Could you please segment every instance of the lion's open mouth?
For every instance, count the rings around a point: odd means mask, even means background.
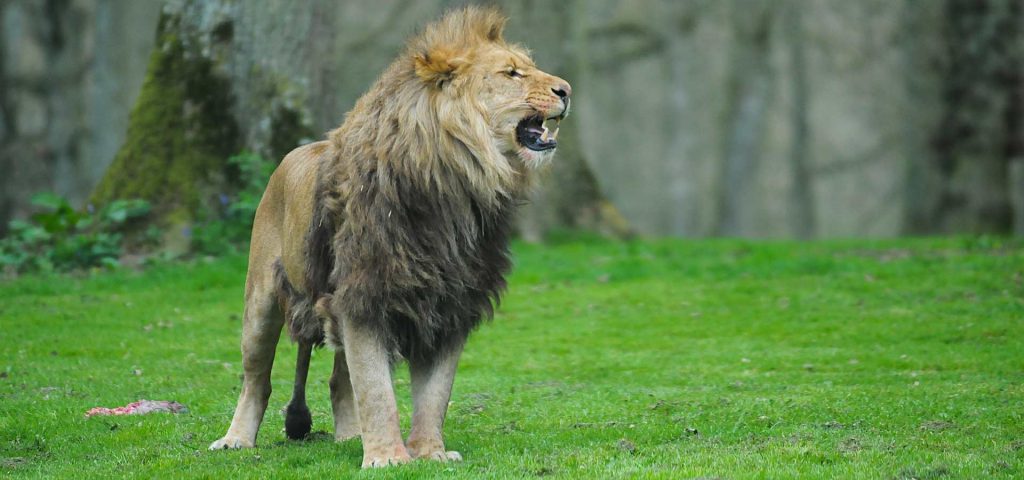
[[[555,117],[545,120],[541,115],[532,115],[521,120],[516,128],[517,140],[520,144],[533,151],[544,151],[553,149],[557,147],[558,124],[560,123],[561,117]],[[554,121],[554,132],[551,132],[545,124],[548,121]]]

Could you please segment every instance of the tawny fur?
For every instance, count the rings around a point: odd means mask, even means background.
[[[246,377],[242,395],[229,433],[210,448],[251,446],[269,394],[269,373],[278,331],[284,323],[301,346],[295,398],[289,408],[293,439],[308,433],[308,411],[304,403],[305,368],[310,346],[327,342],[338,350],[334,378],[351,380],[351,385],[332,383],[336,425],[345,425],[336,438],[352,436],[354,423],[341,417],[358,414],[364,445],[364,466],[399,463],[411,455],[446,460],[459,454],[445,451],[440,433],[457,360],[467,335],[493,312],[510,266],[508,247],[514,209],[524,198],[534,170],[550,159],[551,151],[532,151],[517,142],[516,125],[527,116],[550,118],[567,114],[569,84],[537,69],[525,50],[502,40],[505,19],[497,10],[469,7],[451,12],[412,39],[402,53],[324,141],[300,147],[286,157],[272,177],[256,215],[247,281],[243,349]],[[398,356],[408,359],[413,376],[414,416],[408,447],[396,445],[397,416],[390,384],[390,367]]]

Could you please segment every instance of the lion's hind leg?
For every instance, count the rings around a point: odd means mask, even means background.
[[[243,386],[231,424],[225,436],[209,445],[211,450],[230,448],[255,447],[257,433],[267,407],[271,391],[270,377],[276,349],[284,322],[283,316],[277,304],[277,298],[273,272],[269,268],[264,271],[253,272],[250,268],[250,276],[247,280],[246,302],[243,322],[241,347],[243,358]]]
[[[315,314],[322,324],[326,342],[335,352],[333,369],[329,383],[335,431],[334,436],[336,441],[343,441],[360,436],[360,428],[355,399],[343,344],[341,329],[337,319],[330,311],[331,295],[324,295],[317,302],[314,309]]]
[[[340,348],[335,351],[334,368],[330,380],[330,390],[335,429],[334,437],[336,441],[343,441],[360,436],[360,428],[358,414],[356,410],[356,404],[344,350]]]
[[[278,293],[281,299],[281,304],[286,316],[290,336],[298,345],[298,349],[294,383],[293,396],[285,410],[285,431],[288,438],[296,440],[305,438],[311,430],[312,420],[306,401],[306,386],[311,354],[314,347],[323,344],[324,340],[323,328],[310,294],[297,291],[288,280],[282,268],[277,270],[278,278]]]

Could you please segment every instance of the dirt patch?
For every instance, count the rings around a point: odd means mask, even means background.
[[[906,468],[902,470],[893,477],[894,480],[935,480],[949,475],[951,471],[945,466],[939,465],[922,469]]]
[[[845,439],[839,443],[838,448],[839,451],[845,453],[853,453],[858,452],[864,449],[862,443],[856,438],[851,437],[846,439]]]
[[[0,467],[7,469],[12,469],[20,467],[26,465],[30,463],[28,459],[24,457],[9,457],[5,458],[0,458]]]
[[[534,476],[538,476],[540,477],[552,475],[556,473],[556,471],[553,467],[543,466],[538,469],[531,472]]]
[[[927,421],[921,424],[919,428],[924,431],[942,431],[954,428],[956,425],[948,421],[934,420],[932,421]]]
[[[584,422],[574,423],[571,427],[575,429],[586,428],[608,428],[620,426],[625,424],[624,422],[614,421],[610,421],[606,422]]]

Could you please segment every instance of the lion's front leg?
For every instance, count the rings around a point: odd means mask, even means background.
[[[409,462],[411,458],[401,438],[397,407],[392,382],[389,354],[378,335],[364,327],[356,325],[350,319],[343,319],[343,339],[345,357],[353,390],[360,427],[364,453],[362,467],[379,467]]]
[[[434,358],[427,360],[410,360],[410,369],[414,411],[411,430],[407,444],[408,449],[413,457],[440,461],[461,460],[461,456],[458,452],[445,450],[442,431],[457,365],[464,344],[459,344],[439,354]]]

